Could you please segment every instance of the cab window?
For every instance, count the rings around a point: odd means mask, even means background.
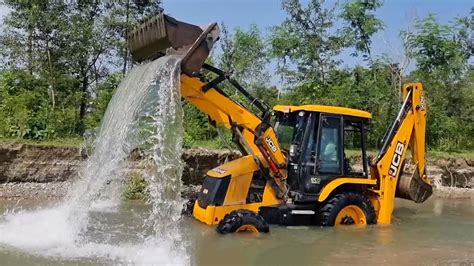
[[[277,120],[274,127],[276,133],[280,144],[282,148],[288,151],[290,147],[290,145],[295,144],[300,144],[303,137],[304,129],[306,125],[306,113],[302,111],[297,113],[283,114],[277,114]]]
[[[364,125],[362,121],[354,121],[347,119],[344,122],[344,174],[351,176],[367,176],[364,141],[363,135]]]
[[[341,117],[331,117],[323,116],[321,120],[320,128],[319,141],[319,148],[318,153],[319,157],[318,164],[318,172],[322,174],[327,174],[336,175],[341,174],[341,158],[340,154],[342,145],[341,144]]]
[[[275,127],[278,140],[283,149],[288,150],[289,150],[290,145],[292,144],[295,128],[294,123],[292,124],[288,124],[277,122],[276,127]]]

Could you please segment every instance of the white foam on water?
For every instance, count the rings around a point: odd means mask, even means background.
[[[32,211],[23,211],[6,213],[4,216],[5,222],[0,224],[0,242],[12,245],[23,249],[39,251],[57,247],[63,245],[73,245],[77,239],[77,228],[74,228],[74,224],[69,222],[63,205],[47,209],[39,209]]]
[[[183,165],[181,161],[183,128],[179,78],[180,72],[180,58],[176,56],[167,56],[146,64],[139,65],[132,69],[119,86],[110,102],[94,145],[94,151],[82,167],[77,181],[72,187],[63,201],[48,208],[41,208],[31,211],[10,211],[0,216],[0,245],[17,248],[35,254],[70,259],[80,258],[105,259],[120,263],[135,264],[186,265],[190,264],[190,257],[186,251],[188,244],[179,225],[180,215],[183,201],[180,194],[182,186],[181,179]],[[150,215],[144,223],[153,229],[153,235],[139,236],[139,243],[107,243],[94,241],[87,233],[95,225],[90,223],[90,212],[118,211],[121,196],[120,185],[126,172],[125,162],[131,151],[138,147],[144,150],[144,156],[148,163],[145,176],[149,184],[149,203],[151,207]]]

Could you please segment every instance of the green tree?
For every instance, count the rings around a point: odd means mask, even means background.
[[[68,33],[68,39],[71,43],[68,47],[69,55],[66,59],[70,62],[70,74],[76,78],[80,94],[79,109],[76,126],[76,132],[81,135],[85,129],[85,120],[86,114],[93,91],[91,87],[93,84],[96,88],[100,82],[108,73],[108,69],[106,65],[103,61],[112,48],[111,33],[104,28],[103,18],[105,11],[104,6],[97,1],[78,1],[80,2],[70,4],[69,19],[71,27]]]
[[[425,18],[417,20],[414,32],[403,32],[407,37],[408,43],[409,55],[416,59],[418,70],[428,73],[438,72],[450,79],[456,79],[467,70],[467,60],[471,55],[471,50],[461,45],[467,42],[464,30],[462,36],[457,32],[452,30],[461,26],[459,21],[450,25],[441,25],[432,14]]]
[[[379,0],[355,0],[353,1],[347,1],[342,8],[341,18],[346,21],[348,25],[342,30],[344,30],[349,42],[355,46],[355,53],[352,55],[357,55],[357,52],[362,52],[365,58],[371,58],[371,38],[375,33],[383,28],[383,22],[372,13],[378,8],[382,6],[382,2]]]
[[[123,69],[127,69],[128,51],[123,52],[119,47],[125,47],[126,32],[134,23],[159,10],[160,2],[152,1],[104,2],[88,0],[67,2],[61,1],[37,1],[5,0],[0,3],[12,10],[3,20],[4,30],[0,36],[0,60],[5,63],[4,69],[7,80],[19,80],[24,83],[40,82],[46,85],[34,87],[26,92],[32,95],[46,120],[38,130],[44,130],[45,126],[51,127],[57,120],[63,122],[56,124],[61,136],[82,135],[87,126],[94,124],[86,121],[89,113],[97,110],[95,105],[102,101],[103,93],[101,89],[109,83],[108,77],[115,69],[113,63],[123,61]],[[110,22],[117,13],[128,15],[126,23]],[[0,98],[0,104],[5,104],[6,96],[11,95],[11,84],[6,82],[4,90],[9,92],[4,98]],[[28,115],[32,116],[37,111],[28,110]],[[31,137],[27,134],[17,134],[21,137]],[[29,74],[25,74],[25,69]]]
[[[413,32],[403,32],[408,42],[408,54],[415,59],[417,68],[410,75],[411,79],[422,81],[425,85],[429,101],[428,130],[429,130],[428,139],[430,143],[443,149],[449,149],[472,146],[472,131],[469,132],[471,118],[459,114],[466,114],[465,110],[469,110],[473,103],[471,95],[473,90],[471,79],[472,66],[468,63],[472,55],[472,47],[468,46],[470,36],[472,36],[472,24],[466,23],[468,18],[461,18],[449,24],[440,24],[432,14],[424,19],[418,19]]]
[[[287,17],[281,25],[273,28],[269,39],[271,56],[279,61],[278,72],[291,83],[302,82],[301,86],[314,89],[319,92],[326,89],[329,81],[329,73],[336,68],[338,61],[334,58],[341,52],[345,45],[344,38],[334,31],[335,7],[325,8],[323,0],[313,0],[309,1],[308,5],[304,6],[297,0],[283,0],[282,3],[283,10],[287,12]]]
[[[278,71],[291,85],[293,103],[319,103],[330,104],[336,101],[331,95],[334,89],[332,84],[336,82],[341,73],[337,68],[341,60],[337,58],[345,49],[354,46],[356,51],[370,55],[371,37],[383,27],[382,22],[372,13],[382,4],[378,1],[347,1],[340,7],[337,3],[331,6],[322,0],[311,0],[306,6],[297,0],[283,0],[282,5],[287,14],[287,18],[280,26],[274,27],[269,39],[271,56],[279,61]],[[344,21],[346,25],[341,28],[337,25],[344,25]]]
[[[54,109],[56,101],[56,87],[65,71],[67,62],[60,60],[66,53],[62,47],[67,47],[67,41],[65,35],[67,24],[67,5],[59,1],[49,4],[43,1],[29,1],[7,0],[2,3],[13,10],[4,19],[4,32],[0,39],[3,61],[8,65],[26,67],[30,74],[38,75],[43,77],[48,80],[51,106]]]
[[[11,105],[16,101],[8,101],[9,97],[17,97],[18,110],[25,110],[28,115],[27,122],[20,126],[15,122],[8,127],[26,127],[20,130],[18,134],[8,133],[9,136],[35,138],[50,137],[54,134],[35,134],[31,132],[42,132],[46,131],[64,134],[70,134],[71,130],[64,128],[71,125],[71,114],[75,112],[70,112],[69,107],[76,105],[77,95],[70,89],[74,84],[74,78],[70,76],[69,65],[70,61],[65,60],[69,52],[65,49],[69,46],[67,18],[68,7],[64,2],[24,1],[7,0],[2,3],[11,9],[10,14],[5,17],[3,22],[4,30],[0,37],[1,55],[5,70],[2,74],[4,95],[0,100],[3,107],[16,108]],[[25,104],[25,101],[34,103]],[[54,128],[55,124],[59,128]]]
[[[231,35],[223,23],[222,26],[222,38],[221,43],[222,55],[218,57],[218,63],[221,69],[231,74],[233,78],[234,78],[246,86],[263,86],[269,83],[270,76],[267,70],[267,66],[269,61],[262,34],[255,24],[252,24],[249,29],[245,31],[239,28],[234,29],[233,35],[232,33]]]
[[[127,1],[106,1],[105,8],[107,9],[107,13],[105,17],[105,24],[107,29],[111,31],[113,35],[111,38],[113,41],[114,52],[117,55],[114,63],[120,66],[123,74],[125,74],[132,62],[131,61],[130,53],[128,49],[127,38],[129,32],[137,23],[141,22],[146,18],[156,14],[159,12],[163,11],[162,5],[161,1],[125,0]]]

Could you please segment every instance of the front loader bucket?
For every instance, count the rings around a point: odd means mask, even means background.
[[[183,56],[182,65],[182,71],[189,75],[195,75],[201,68],[208,56],[213,45],[217,41],[219,34],[219,29],[216,23],[212,24],[204,30],[197,26],[180,21],[161,13],[144,22],[133,30],[128,37],[128,45],[133,59],[138,62],[155,59],[168,54],[179,54]]]

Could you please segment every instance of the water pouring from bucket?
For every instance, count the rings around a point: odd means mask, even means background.
[[[104,116],[95,144],[94,151],[81,168],[78,178],[63,201],[52,206],[31,211],[10,211],[0,216],[0,248],[13,248],[40,255],[67,258],[99,257],[127,263],[179,264],[190,264],[190,256],[187,251],[188,245],[179,223],[183,202],[180,195],[182,187],[181,178],[183,165],[181,161],[183,132],[180,87],[180,73],[193,74],[199,70],[209,54],[212,45],[218,38],[218,26],[214,23],[204,30],[199,27],[178,21],[161,13],[146,22],[131,33],[129,37],[129,46],[134,60],[141,63],[132,69],[117,88]],[[154,233],[138,235],[133,243],[118,243],[103,241],[97,241],[91,237],[89,232],[100,225],[91,223],[91,212],[110,211],[111,206],[117,206],[120,202],[120,185],[127,172],[126,161],[132,150],[142,148],[146,163],[145,177],[148,182],[149,203],[151,210],[148,219],[144,222],[143,231],[151,229]]]

